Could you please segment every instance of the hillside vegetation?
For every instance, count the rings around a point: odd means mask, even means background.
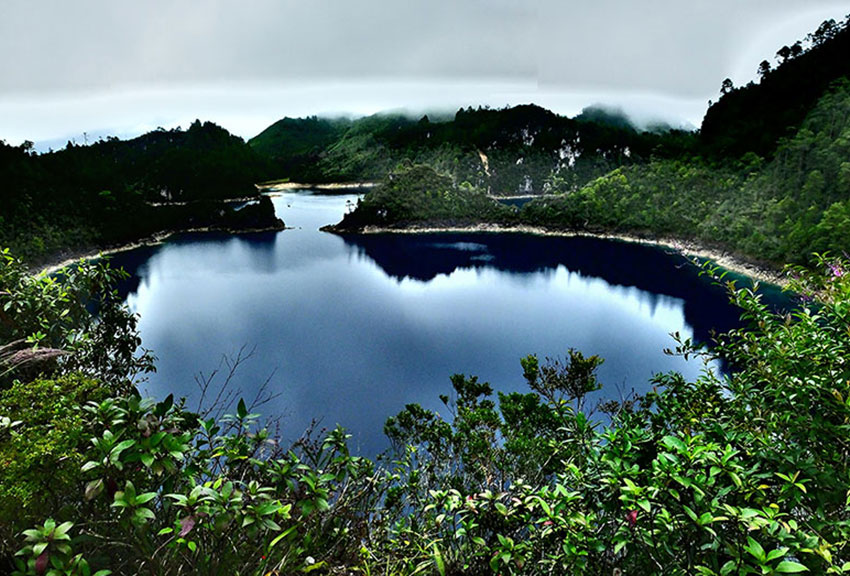
[[[445,227],[462,226],[483,221],[490,222],[508,222],[513,216],[513,210],[466,183],[456,186],[450,177],[438,173],[428,166],[417,165],[406,167],[392,174],[358,203],[355,211],[347,214],[339,224],[328,228],[334,231],[358,231],[370,226],[383,228],[404,227],[420,224]]]
[[[721,99],[709,108],[702,123],[700,138],[709,153],[721,156],[741,156],[749,151],[764,157],[771,157],[779,141],[798,128],[816,103],[836,80],[850,76],[850,30],[846,21],[837,23],[832,19],[822,23],[813,33],[789,46],[784,46],[775,53],[780,66],[774,68],[766,59],[760,64],[758,70],[760,81],[736,88],[727,80],[723,82]]]
[[[815,252],[842,253],[850,240],[850,81],[843,79],[834,84],[809,113],[796,133],[780,141],[771,160],[765,161],[751,152],[738,160],[720,164],[696,158],[681,160],[656,160],[651,163],[617,169],[574,192],[558,188],[559,196],[531,201],[524,208],[520,218],[525,222],[552,227],[591,231],[611,231],[648,234],[694,240],[706,245],[723,247],[754,259],[776,263],[804,262]]]
[[[458,183],[465,182],[496,195],[540,194],[549,190],[555,180],[577,187],[617,167],[649,159],[651,155],[674,156],[689,148],[695,140],[692,134],[679,131],[660,133],[640,132],[627,121],[613,122],[614,117],[589,108],[584,118],[568,119],[531,104],[498,110],[484,108],[459,110],[451,120],[431,121],[427,115],[416,121],[404,115],[379,114],[348,123],[323,121],[312,118],[299,120],[285,119],[273,125],[248,143],[273,162],[276,175],[300,182],[342,182],[379,180],[405,163],[429,165],[441,173],[449,174]],[[302,151],[289,156],[284,152],[295,146],[303,133],[317,129],[307,142],[316,142],[306,156]]]
[[[732,252],[742,258],[781,267],[785,262],[809,263],[813,253],[841,253],[850,248],[850,91],[845,54],[850,30],[848,24],[827,21],[793,52],[780,50],[784,61],[775,71],[763,62],[761,82],[737,89],[725,83],[720,101],[710,107],[699,136],[672,132],[638,134],[627,121],[590,109],[576,122],[543,111],[518,108],[498,111],[459,112],[451,126],[465,127],[466,139],[487,152],[491,165],[510,166],[501,173],[492,169],[490,178],[470,177],[474,187],[493,193],[493,186],[501,182],[517,193],[515,176],[545,173],[544,197],[533,199],[512,219],[488,209],[479,214],[478,222],[528,225],[551,229],[594,233],[609,232],[691,241]],[[376,214],[393,200],[384,194],[366,197],[362,205]],[[577,128],[575,141],[599,153],[590,155],[564,144],[563,133]],[[404,215],[404,222],[422,222],[440,210],[430,204],[425,212]],[[434,167],[457,182],[463,181],[458,169],[444,164]],[[387,217],[383,225],[389,227],[404,224]],[[552,170],[552,151],[562,158]],[[513,160],[520,149],[525,152],[521,163]],[[346,220],[357,222],[357,212]],[[797,93],[790,86],[805,86]]]
[[[203,227],[238,228],[250,220],[250,227],[281,227],[269,205],[264,205],[260,215],[255,209],[239,216],[229,207],[215,202],[229,198],[258,197],[254,183],[266,168],[265,161],[241,140],[214,124],[195,122],[186,130],[158,130],[128,141],[109,139],[83,147],[70,143],[63,150],[35,155],[29,142],[15,148],[0,141],[0,181],[3,187],[3,201],[0,207],[0,245],[14,248],[18,254],[33,263],[61,252],[105,247],[111,244],[133,241],[160,231]]]

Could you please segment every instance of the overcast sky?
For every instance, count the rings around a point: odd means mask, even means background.
[[[483,104],[494,106],[532,102],[571,116],[593,102],[620,106],[641,120],[659,119],[698,126],[710,98],[716,99],[721,80],[729,76],[738,84],[752,80],[760,60],[772,58],[778,48],[803,37],[826,18],[843,19],[850,11],[850,1],[820,0],[219,0],[194,1],[166,0],[127,1],[123,0],[0,0],[0,138],[16,145],[25,139],[59,147],[66,139],[110,135],[131,136],[156,127],[187,126],[195,117],[216,122],[248,139],[282,116],[337,114],[359,115],[403,107],[415,112]]]

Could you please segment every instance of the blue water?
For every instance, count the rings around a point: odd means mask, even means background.
[[[664,355],[663,349],[673,345],[669,332],[707,341],[712,330],[735,326],[739,314],[728,303],[726,295],[678,256],[656,248],[584,238],[550,238],[516,234],[456,234],[339,236],[318,231],[320,226],[338,221],[356,195],[322,195],[297,191],[272,198],[279,214],[292,229],[274,233],[236,235],[192,234],[175,237],[164,244],[120,254],[112,260],[133,274],[125,289],[130,307],[139,314],[143,344],[158,356],[158,372],[140,387],[158,398],[171,393],[189,398],[188,406],[194,408],[199,398],[196,376],[219,369],[222,357],[253,349],[253,355],[238,368],[232,383],[249,402],[264,381],[277,397],[260,408],[265,415],[280,416],[281,434],[294,441],[315,418],[321,427],[345,426],[351,432],[353,448],[371,456],[389,445],[382,432],[383,422],[412,401],[433,409],[443,409],[437,396],[450,393],[450,374],[477,375],[501,391],[525,391],[519,359],[525,355],[562,356],[572,347],[606,358],[599,372],[604,387],[600,396],[617,399],[631,391],[647,392],[654,373],[677,370],[692,378],[705,368],[701,362]],[[213,384],[223,382],[223,367]]]

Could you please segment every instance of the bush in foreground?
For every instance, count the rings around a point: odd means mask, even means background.
[[[76,377],[73,363],[48,374],[78,428],[77,483],[48,478],[63,495],[62,507],[51,507],[47,498],[35,502],[46,517],[20,535],[17,574],[88,574],[100,569],[129,574],[289,574],[298,572],[388,574],[729,574],[842,573],[848,570],[848,426],[850,422],[850,284],[847,262],[819,257],[820,275],[794,269],[792,285],[806,300],[796,312],[769,311],[753,290],[728,287],[748,326],[720,337],[710,349],[679,340],[673,353],[726,360],[733,368],[729,377],[707,370],[693,383],[674,373],[656,377],[657,390],[646,397],[592,407],[587,395],[600,386],[594,374],[602,359],[571,350],[564,360],[522,360],[530,393],[493,396],[490,385],[460,374],[452,377],[453,395],[442,398],[452,414],[449,420],[413,404],[386,424],[395,449],[386,461],[375,462],[349,454],[343,430],[333,430],[326,438],[283,447],[242,401],[223,419],[189,412],[181,402],[142,400],[133,392],[87,399],[57,384],[77,381],[83,389],[93,381]],[[0,425],[0,455],[14,446],[38,446],[39,436],[52,431],[18,418]],[[14,481],[4,476],[2,490],[14,492]],[[50,386],[43,378],[34,389]]]

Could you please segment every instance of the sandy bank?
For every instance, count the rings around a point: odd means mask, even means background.
[[[161,244],[171,236],[176,234],[210,232],[218,232],[230,234],[251,233],[274,231],[285,229],[277,226],[241,229],[226,229],[211,227],[204,227],[165,231],[159,232],[145,238],[130,242],[98,249],[83,249],[71,251],[64,251],[49,258],[45,261],[31,268],[30,272],[34,274],[52,274],[82,259],[90,260],[146,246],[151,246]]]
[[[346,190],[350,189],[363,190],[368,190],[375,187],[378,183],[372,182],[331,183],[319,184],[285,182],[287,183],[262,184],[258,184],[257,187],[260,191],[269,192],[283,191],[297,189],[320,190]]]

